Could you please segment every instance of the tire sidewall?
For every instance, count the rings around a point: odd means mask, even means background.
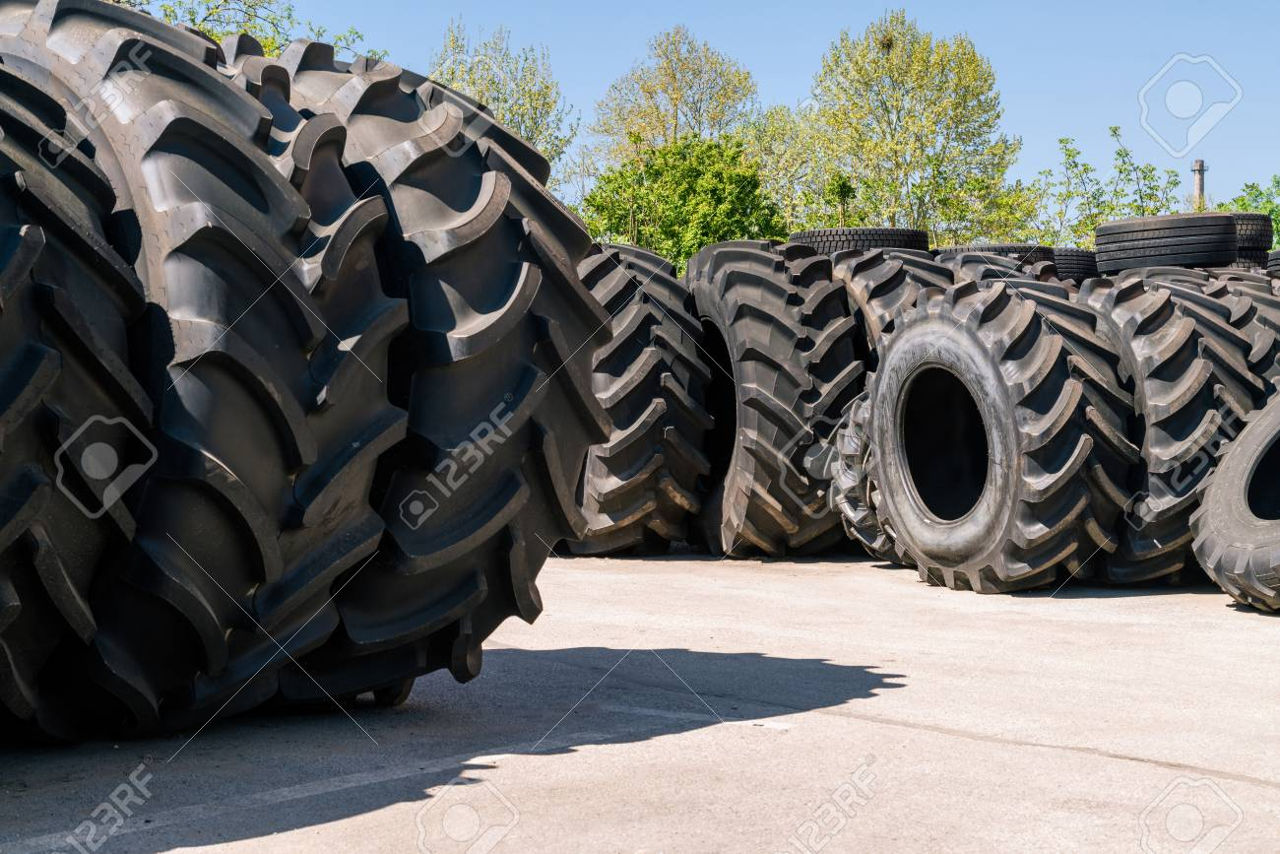
[[[978,335],[943,316],[907,326],[891,337],[876,374],[871,407],[870,439],[877,452],[872,458],[885,512],[908,551],[921,563],[955,566],[981,562],[1005,541],[1017,504],[1009,500],[1021,478],[1021,456],[1016,426],[1016,409],[996,360],[991,357]],[[966,386],[984,422],[989,457],[986,480],[979,502],[960,519],[945,521],[929,510],[921,497],[909,469],[904,444],[902,409],[912,382],[928,368],[943,368]]]

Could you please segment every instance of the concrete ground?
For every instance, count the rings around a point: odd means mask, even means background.
[[[0,852],[133,851],[641,852],[994,851],[1276,851],[1280,846],[1280,620],[1236,609],[1216,590],[1116,593],[1071,585],[1057,593],[990,597],[926,587],[909,571],[881,569],[868,562],[769,563],[671,559],[639,561],[552,560],[539,580],[548,610],[534,627],[508,622],[488,644],[483,676],[465,687],[440,674],[420,680],[409,702],[398,709],[248,717],[217,723],[195,737],[0,754]]]

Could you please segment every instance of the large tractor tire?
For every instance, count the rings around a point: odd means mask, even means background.
[[[1050,247],[1033,244],[993,244],[976,244],[942,247],[934,250],[934,256],[965,254],[980,254],[1001,256],[1010,259],[1020,266],[1054,261],[1054,250]]]
[[[582,280],[609,314],[614,339],[596,353],[593,375],[594,392],[608,414],[613,429],[607,441],[590,450],[578,494],[588,526],[584,537],[570,546],[577,553],[664,552],[671,543],[689,542],[688,519],[700,512],[703,483],[711,467],[705,452],[705,438],[713,423],[705,404],[712,371],[702,351],[701,328],[690,292],[674,276],[674,266],[654,254],[629,246],[606,246],[594,249],[579,267]]]
[[[928,252],[929,246],[928,232],[922,230],[905,228],[826,228],[801,231],[790,236],[790,242],[810,245],[820,254],[833,254],[837,252],[856,250],[865,251],[877,249],[902,249]]]
[[[388,352],[408,319],[404,301],[385,294],[372,250],[387,213],[380,203],[361,204],[338,168],[339,141],[276,121],[266,107],[217,71],[218,48],[206,40],[109,3],[47,2],[6,18],[0,52],[13,92],[42,91],[57,104],[45,110],[63,150],[92,160],[111,180],[116,211],[106,236],[116,252],[135,267],[153,311],[139,347],[140,373],[157,405],[154,464],[130,505],[132,540],[83,597],[94,630],[61,647],[48,698],[33,714],[36,728],[54,734],[141,732],[191,726],[259,704],[275,694],[287,663],[324,643],[338,625],[331,594],[342,579],[377,552],[385,526],[370,502],[378,456],[404,437],[406,414],[387,400]],[[86,120],[79,113],[109,90],[112,104]]]
[[[1202,489],[1198,508],[1192,517],[1195,555],[1210,577],[1237,602],[1268,612],[1280,611],[1280,440],[1280,401],[1275,401],[1247,416],[1244,428],[1221,450],[1214,471]]]
[[[592,247],[582,224],[546,191],[547,162],[472,101],[421,76],[377,60],[338,61],[330,45],[296,41],[276,60],[263,59],[257,46],[243,39],[228,45],[228,59],[273,95],[263,102],[331,124],[346,136],[341,165],[355,185],[386,205],[392,215],[377,247],[378,268],[409,306],[410,329],[395,345],[388,384],[392,400],[409,410],[408,438],[380,464],[373,497],[387,523],[387,535],[376,556],[336,592],[333,636],[281,679],[282,693],[296,701],[366,692],[444,667],[462,682],[480,673],[483,640],[509,615],[533,621],[542,609],[535,579],[554,542],[581,539],[587,527],[575,497],[588,450],[608,438],[608,420],[591,389],[594,350],[609,341],[609,317],[580,281],[577,268]]]
[[[1083,283],[1077,299],[1095,310],[1101,332],[1120,355],[1120,377],[1133,395],[1135,418],[1130,437],[1143,456],[1139,476],[1132,484],[1130,503],[1118,548],[1108,559],[1104,575],[1113,582],[1128,583],[1163,579],[1182,582],[1198,575],[1191,553],[1190,518],[1198,503],[1198,489],[1212,469],[1213,459],[1220,444],[1240,429],[1244,416],[1266,398],[1266,384],[1250,370],[1251,343],[1247,336],[1158,278],[1130,275],[1121,280],[1096,279]]]
[[[95,643],[103,617],[92,591],[132,541],[138,521],[129,507],[155,462],[154,404],[131,370],[131,352],[145,343],[143,289],[129,265],[110,244],[116,196],[106,175],[80,150],[45,147],[62,133],[63,104],[7,65],[0,65],[0,360],[0,492],[4,509],[0,519],[0,733],[68,733],[62,720],[82,689],[67,678],[67,663]]]
[[[734,555],[758,553],[770,556],[821,551],[845,539],[838,520],[826,500],[828,446],[844,411],[862,385],[863,365],[853,354],[856,329],[843,283],[832,279],[831,260],[808,246],[739,240],[708,247],[692,258],[685,274],[702,320],[704,344],[713,369],[708,401],[715,423],[709,439],[711,496],[704,501],[699,526],[704,544],[715,553]]]
[[[876,511],[894,534],[896,549],[916,564],[922,581],[988,593],[1041,587],[1086,571],[1102,521],[1095,517],[1089,473],[1094,461],[1080,380],[1073,377],[1064,340],[1042,321],[1033,303],[1002,282],[964,282],[946,290],[924,289],[913,307],[897,318],[882,350],[878,369],[869,380],[870,412],[868,434],[874,453],[870,478],[881,499]]]

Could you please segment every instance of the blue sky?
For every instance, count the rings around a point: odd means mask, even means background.
[[[1178,170],[1189,191],[1191,159],[1206,159],[1208,192],[1219,201],[1228,198],[1247,180],[1264,181],[1280,171],[1280,50],[1268,44],[1280,30],[1280,3],[1243,0],[1221,5],[1173,0],[1161,3],[1123,1],[1052,3],[926,0],[905,7],[923,28],[944,35],[966,32],[995,67],[1008,132],[1021,136],[1025,145],[1015,174],[1026,176],[1057,162],[1057,138],[1074,135],[1091,161],[1104,166],[1111,156],[1106,127],[1117,123],[1140,159]],[[843,27],[857,31],[893,5],[815,0],[799,3],[651,0],[638,3],[590,3],[579,0],[427,4],[388,0],[297,0],[298,14],[336,30],[354,24],[365,33],[368,45],[390,51],[391,62],[422,71],[452,17],[474,29],[507,26],[516,44],[545,44],[566,96],[589,124],[595,104],[610,83],[644,55],[649,37],[679,23],[745,65],[755,76],[763,103],[796,103],[805,98],[825,48]],[[1140,122],[1139,91],[1176,55],[1211,56],[1240,89],[1239,102],[1181,158],[1176,158],[1144,131]],[[1236,90],[1208,64],[1178,64],[1149,91],[1153,118],[1173,150],[1184,147],[1185,129],[1214,103],[1229,104]],[[1175,88],[1173,100],[1164,97],[1170,85],[1188,76],[1203,93],[1199,112],[1186,86]],[[1168,114],[1169,102],[1189,116],[1183,120]]]

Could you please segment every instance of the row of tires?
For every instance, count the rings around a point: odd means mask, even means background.
[[[634,248],[607,248],[632,271],[631,287],[662,279],[651,329],[666,331],[633,341],[623,362],[601,359],[596,377],[623,440],[607,447],[614,465],[588,466],[587,491],[599,484],[596,524],[575,547],[581,552],[665,549],[667,541],[686,541],[717,554],[810,554],[841,546],[838,524],[873,556],[916,568],[925,582],[990,593],[1058,586],[1074,578],[1114,584],[1185,582],[1203,577],[1203,570],[1241,603],[1280,609],[1280,451],[1267,453],[1280,430],[1280,404],[1268,406],[1280,376],[1280,280],[1270,277],[1262,257],[1242,261],[1239,246],[1271,245],[1270,221],[1262,215],[1184,215],[1109,223],[1098,229],[1098,253],[1003,244],[928,250],[922,233],[888,229],[845,229],[795,234],[790,244],[733,242],[706,248],[689,262],[682,289],[668,265]],[[650,371],[648,358],[673,367],[647,387],[669,389],[614,410],[624,363]],[[635,318],[615,320],[615,352]],[[1064,276],[1058,262],[1083,275]]]

